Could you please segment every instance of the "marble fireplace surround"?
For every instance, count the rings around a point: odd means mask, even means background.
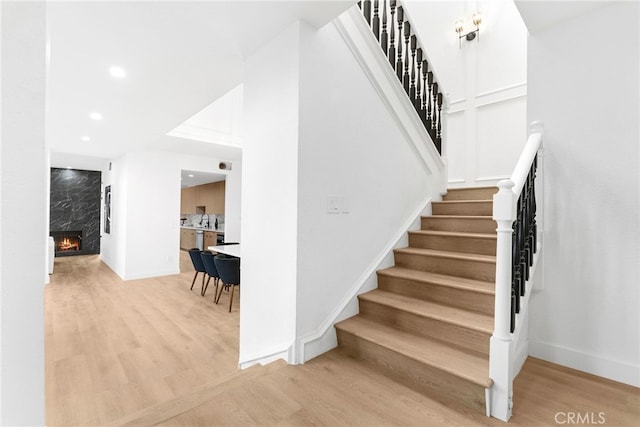
[[[100,254],[100,224],[101,202],[101,172],[70,169],[51,168],[50,214],[50,232],[56,232],[82,230],[82,247],[79,251],[56,252],[56,256],[63,256],[93,254]]]

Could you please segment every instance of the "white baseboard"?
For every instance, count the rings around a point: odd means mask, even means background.
[[[243,370],[248,368],[257,364],[266,365],[280,359],[284,360],[288,363],[290,363],[290,348],[285,350],[280,351],[267,355],[254,358],[250,358],[249,360],[241,361],[238,364],[239,369]]]
[[[640,387],[640,366],[628,364],[624,362],[607,359],[598,356],[559,346],[549,343],[530,341],[529,346],[529,355],[554,363],[582,371],[636,387]]]
[[[143,279],[157,277],[173,275],[177,275],[181,273],[179,269],[174,269],[152,273],[144,273],[128,274],[121,278],[126,281],[133,280]]]

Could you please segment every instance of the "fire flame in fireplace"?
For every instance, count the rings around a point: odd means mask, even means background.
[[[76,240],[75,242],[66,237],[60,242],[59,247],[59,249],[64,251],[69,250],[79,250],[78,246],[78,242]]]

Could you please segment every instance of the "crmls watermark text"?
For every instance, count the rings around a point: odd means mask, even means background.
[[[577,424],[598,425],[607,423],[606,422],[605,412],[570,412],[557,412],[554,417],[556,424]]]

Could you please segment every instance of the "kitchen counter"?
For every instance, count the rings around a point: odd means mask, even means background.
[[[219,234],[224,234],[224,230],[220,230],[220,229],[217,230],[213,228],[200,227],[188,226],[180,226],[181,229],[190,229],[194,230],[211,231],[215,232]]]

